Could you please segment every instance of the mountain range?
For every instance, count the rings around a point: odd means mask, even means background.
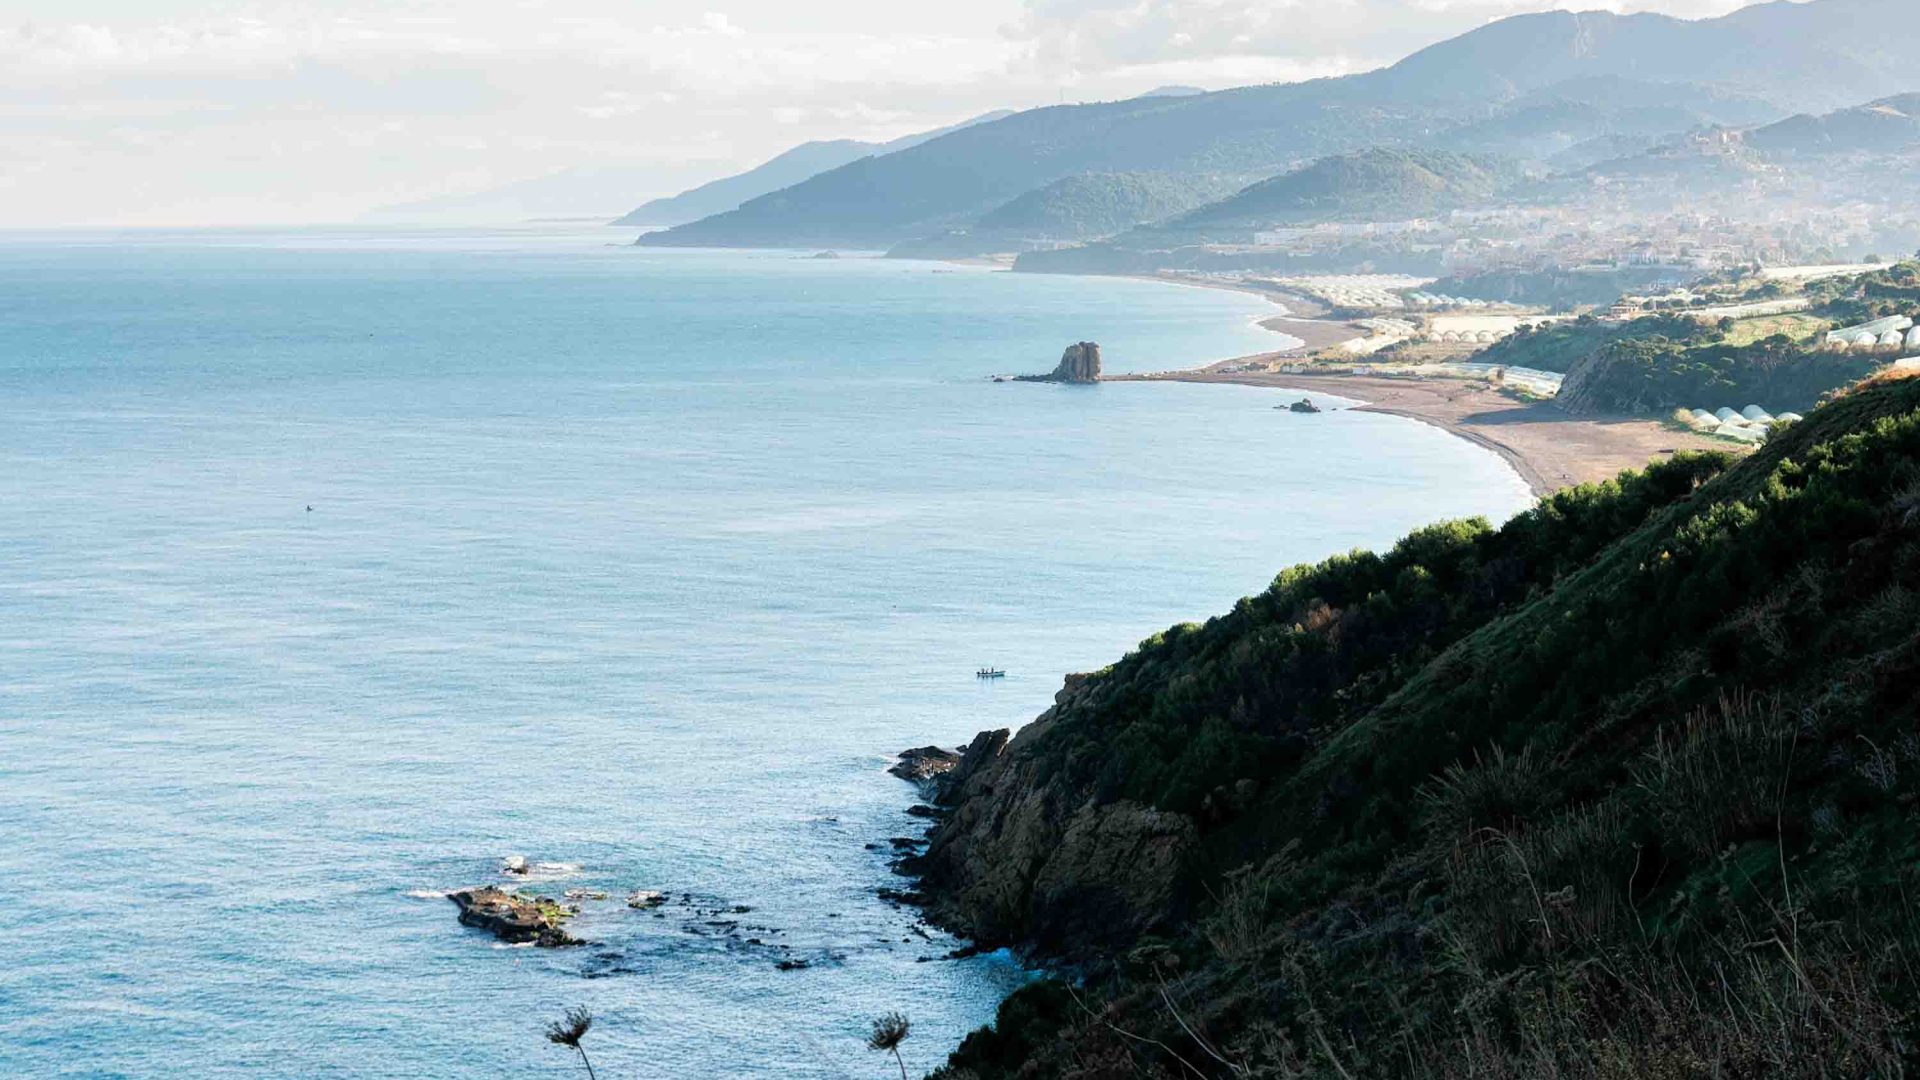
[[[972,228],[1015,200],[1078,174],[1154,174],[1227,178],[1247,186],[1291,171],[1322,157],[1376,147],[1453,150],[1539,161],[1597,140],[1657,139],[1705,126],[1745,127],[1920,89],[1897,35],[1858,33],[1858,26],[1900,26],[1912,17],[1911,0],[1816,0],[1755,5],[1720,18],[1691,21],[1661,15],[1554,12],[1508,18],[1417,52],[1391,67],[1359,75],[1180,96],[1040,108],[954,131],[903,150],[847,163],[709,217],[644,237],[641,244],[663,246],[890,247],[919,238]]]
[[[902,151],[960,129],[1010,116],[1013,110],[998,110],[956,124],[879,143],[847,139],[805,142],[743,173],[716,179],[674,196],[650,200],[612,223],[621,226],[666,227],[683,224],[735,209],[747,201],[861,159]]]

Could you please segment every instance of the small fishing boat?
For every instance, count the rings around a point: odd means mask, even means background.
[[[980,679],[997,679],[1004,678],[1006,673],[1003,669],[989,667],[979,669],[976,673],[976,677]]]

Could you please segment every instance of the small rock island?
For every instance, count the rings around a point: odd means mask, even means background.
[[[1046,382],[1077,384],[1091,384],[1099,381],[1101,374],[1101,361],[1100,346],[1093,342],[1079,342],[1067,348],[1055,369],[1049,375],[1017,376],[1017,381]]]
[[[578,911],[541,897],[528,897],[490,886],[452,892],[448,897],[460,908],[459,921],[464,925],[489,931],[504,942],[515,944],[530,942],[541,947],[562,947],[584,944],[563,929],[561,925]]]

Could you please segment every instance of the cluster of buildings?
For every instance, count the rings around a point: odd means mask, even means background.
[[[1797,249],[1771,225],[1700,213],[1675,213],[1652,217],[1639,214],[1595,215],[1589,207],[1577,210],[1557,208],[1520,208],[1491,218],[1479,217],[1470,233],[1446,248],[1442,266],[1449,275],[1460,276],[1499,271],[1534,272],[1558,268],[1579,271],[1668,271],[1677,277],[1689,277],[1721,269],[1788,261]]]
[[[1789,203],[1742,205],[1719,212],[1649,212],[1645,207],[1597,198],[1570,205],[1513,205],[1416,219],[1271,227],[1254,232],[1252,248],[1234,246],[1235,251],[1335,261],[1363,256],[1381,266],[1396,262],[1434,268],[1442,276],[1457,277],[1496,272],[1634,272],[1643,277],[1665,273],[1675,282],[1720,270],[1801,262],[1831,262],[1839,253],[1870,250],[1877,243],[1920,230],[1920,213],[1893,223],[1886,207],[1844,205],[1804,206]]]
[[[1302,294],[1335,308],[1351,310],[1396,311],[1407,309],[1408,303],[1402,292],[1429,284],[1430,279],[1401,275],[1375,274],[1350,274],[1346,275],[1310,275],[1256,279],[1260,284]]]

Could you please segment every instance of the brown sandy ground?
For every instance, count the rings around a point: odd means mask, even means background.
[[[1222,372],[1210,369],[1127,378],[1118,381],[1179,381],[1252,385],[1361,400],[1365,411],[1404,416],[1426,422],[1497,452],[1515,468],[1538,496],[1575,484],[1600,481],[1683,449],[1731,449],[1733,444],[1677,430],[1658,421],[1641,418],[1575,417],[1546,402],[1525,402],[1475,380],[1368,375]]]

